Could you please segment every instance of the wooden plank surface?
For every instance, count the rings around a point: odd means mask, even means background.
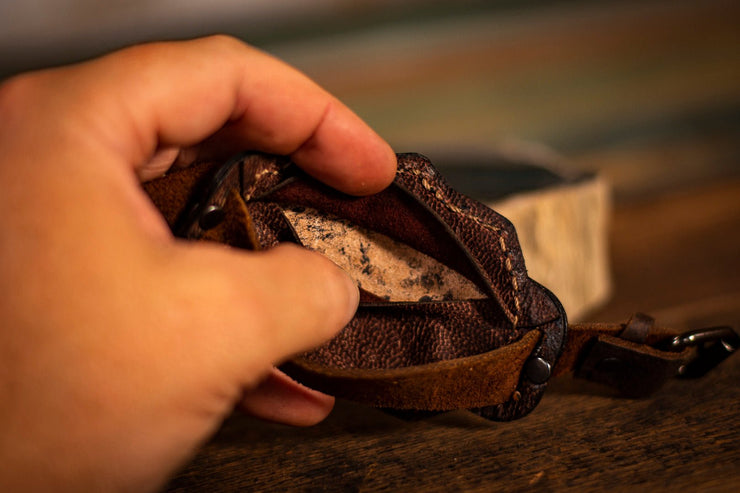
[[[565,377],[554,382],[538,408],[529,417],[510,423],[492,423],[461,410],[410,423],[375,410],[341,401],[326,422],[309,429],[296,429],[265,423],[235,414],[168,487],[172,491],[507,491],[539,490],[736,491],[740,488],[740,356],[734,356],[702,380],[670,382],[652,398],[630,401],[613,396],[609,390]],[[740,180],[651,198],[616,209],[612,230],[615,299],[593,318],[621,320],[635,309],[656,313],[666,322],[684,328],[740,321],[740,299],[737,295],[740,277]]]

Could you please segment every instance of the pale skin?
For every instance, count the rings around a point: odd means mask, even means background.
[[[357,195],[375,193],[389,184],[395,173],[395,157],[390,147],[345,106],[296,70],[267,55],[230,38],[214,37],[186,42],[151,44],[127,49],[88,63],[14,77],[0,86],[0,207],[4,213],[0,252],[0,490],[151,491],[161,487],[236,406],[265,419],[297,425],[312,425],[329,415],[334,398],[300,386],[273,368],[277,364],[330,338],[349,321],[358,303],[357,289],[341,270],[323,257],[293,246],[253,254],[212,244],[190,243],[174,239],[138,183],[162,174],[179,156],[218,155],[248,149],[288,155],[309,173],[337,189]]]

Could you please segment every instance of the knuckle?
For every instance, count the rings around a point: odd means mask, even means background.
[[[170,54],[174,44],[171,42],[151,42],[134,45],[112,53],[97,61],[114,61],[119,66],[135,66],[140,70],[146,70],[147,67],[166,57]]]
[[[243,51],[247,46],[244,42],[232,36],[224,34],[214,34],[203,39],[204,42],[214,46],[218,50],[222,50],[226,52],[235,51]]]

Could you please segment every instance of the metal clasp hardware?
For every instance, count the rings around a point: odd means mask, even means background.
[[[679,351],[689,347],[697,347],[696,357],[678,368],[678,378],[697,378],[701,377],[714,368],[733,353],[740,347],[740,336],[731,327],[723,326],[690,331],[675,337],[667,343],[666,350]]]

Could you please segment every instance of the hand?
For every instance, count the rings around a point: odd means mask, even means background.
[[[274,370],[272,366],[331,337],[350,319],[357,305],[357,291],[348,278],[324,257],[293,247],[280,247],[267,252],[251,253],[211,245],[176,241],[137,182],[163,173],[177,155],[249,149],[288,155],[308,172],[332,186],[353,194],[375,193],[391,182],[396,159],[387,145],[343,105],[298,72],[267,55],[229,38],[217,37],[193,41],[136,46],[85,64],[19,76],[0,85],[0,210],[4,211],[0,244],[0,490],[154,490],[206,440],[237,403],[264,418],[295,424],[311,424],[324,418],[332,406],[332,398],[304,388]]]

